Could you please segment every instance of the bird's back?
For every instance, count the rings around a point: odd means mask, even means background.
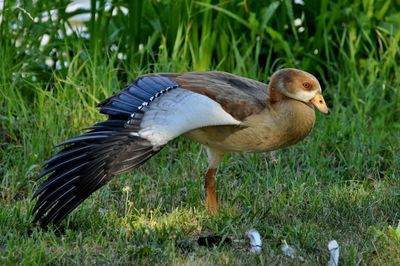
[[[226,72],[211,71],[209,72],[198,72],[174,73],[160,74],[173,80],[183,88],[206,96],[212,99],[221,105],[222,108],[238,120],[243,120],[250,115],[261,112],[266,106],[268,96],[267,91],[267,84],[254,80],[234,75]]]

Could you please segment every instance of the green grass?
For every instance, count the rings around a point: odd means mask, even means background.
[[[400,49],[400,21],[394,1],[374,1],[339,1],[336,5],[324,0],[294,8],[291,1],[277,1],[265,6],[255,3],[246,7],[247,1],[207,2],[180,1],[176,3],[149,1],[142,6],[127,6],[133,15],[111,17],[99,12],[100,24],[89,22],[88,27],[98,41],[87,40],[74,36],[57,39],[57,30],[65,30],[62,22],[33,23],[26,14],[8,2],[0,26],[0,261],[0,265],[65,264],[104,264],[263,265],[298,265],[304,262],[283,256],[280,248],[283,241],[295,248],[308,265],[324,265],[328,260],[327,243],[335,238],[340,246],[340,265],[400,265],[400,134]],[[163,151],[137,170],[119,177],[94,194],[63,222],[60,229],[42,230],[31,225],[34,202],[30,200],[38,184],[34,179],[40,169],[40,164],[54,153],[52,146],[79,133],[84,128],[104,118],[97,111],[95,104],[118,90],[139,75],[150,72],[184,71],[213,69],[222,70],[265,81],[276,68],[294,65],[316,74],[323,84],[325,97],[333,113],[329,116],[317,115],[317,122],[311,135],[304,141],[292,147],[269,154],[235,154],[226,158],[219,170],[218,191],[222,210],[214,217],[206,212],[203,201],[202,178],[207,165],[206,155],[203,148],[182,138],[172,141]],[[214,234],[234,239],[233,244],[210,248],[199,246],[196,241],[199,236]],[[255,227],[261,234],[264,245],[261,255],[251,255],[245,232]],[[28,1],[25,7],[34,17],[43,10],[59,7],[67,3],[42,1],[30,6]],[[301,34],[294,25],[285,25],[288,20],[303,16],[305,31]],[[68,63],[59,69],[44,65],[47,56]],[[39,48],[40,38],[44,32],[53,37],[47,47]],[[17,31],[6,25],[12,22],[20,23]],[[118,59],[119,52],[127,54],[127,60]],[[145,46],[143,51],[136,50],[141,42]],[[167,16],[172,12],[182,16]],[[134,28],[140,20],[140,30]],[[21,41],[21,46],[15,47],[17,40]],[[117,50],[109,49],[115,43]],[[101,25],[109,25],[105,31]]]

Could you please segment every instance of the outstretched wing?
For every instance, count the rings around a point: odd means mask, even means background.
[[[38,179],[47,175],[47,179],[42,183],[34,194],[34,198],[38,197],[34,210],[36,215],[34,222],[40,221],[41,226],[45,226],[51,222],[57,224],[91,194],[105,184],[115,175],[126,171],[143,163],[156,153],[170,140],[186,132],[196,128],[215,125],[239,125],[240,121],[236,120],[216,102],[208,97],[182,88],[178,83],[171,79],[163,76],[154,75],[139,78],[135,82],[112,97],[99,104],[101,113],[108,115],[108,120],[96,124],[90,128],[88,132],[59,144],[62,150],[48,161],[44,163],[44,170],[39,174]]]

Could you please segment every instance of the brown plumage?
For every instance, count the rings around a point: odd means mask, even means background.
[[[267,98],[266,84],[257,81],[223,72],[188,72],[190,73],[176,74],[166,74],[164,75],[174,80],[184,88],[184,89],[204,95],[219,103],[225,111],[240,121],[251,115],[262,111],[266,107],[266,103],[265,99]]]
[[[216,192],[216,176],[217,168],[225,155],[234,152],[261,152],[274,150],[292,145],[306,137],[312,129],[315,121],[314,106],[324,113],[328,113],[328,109],[321,94],[321,88],[317,79],[309,73],[295,69],[283,69],[273,74],[269,85],[249,79],[222,72],[204,72],[153,74],[141,77],[125,89],[99,104],[100,111],[108,116],[108,120],[95,125],[85,134],[68,140],[60,145],[63,149],[43,165],[44,169],[38,177],[48,176],[35,193],[34,197],[39,197],[34,210],[36,214],[35,221],[39,221],[43,227],[51,222],[57,224],[91,194],[106,183],[115,175],[126,171],[143,163],[155,154],[172,139],[182,135],[206,146],[209,160],[209,165],[205,178],[205,186],[208,207],[211,212],[216,212],[218,208]]]

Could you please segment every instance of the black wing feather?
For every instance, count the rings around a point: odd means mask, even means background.
[[[44,163],[44,168],[36,179],[48,176],[35,192],[33,197],[38,199],[34,208],[35,217],[34,222],[38,222],[44,227],[50,223],[57,224],[91,194],[105,184],[114,176],[124,172],[143,163],[159,151],[163,147],[154,147],[149,141],[131,133],[137,133],[140,129],[140,125],[143,114],[143,107],[164,93],[178,86],[176,82],[162,76],[148,76],[137,79],[134,83],[112,97],[99,104],[100,112],[108,115],[108,120],[96,124],[88,128],[87,132],[79,136],[66,140],[55,147],[62,147],[60,152]]]
[[[129,117],[132,113],[136,112],[141,105],[146,102],[148,103],[155,99],[157,94],[160,95],[164,91],[176,88],[179,86],[176,82],[168,78],[154,75],[155,76],[147,76],[137,79],[134,83],[112,97],[98,104],[101,113],[112,115],[122,115],[114,113],[118,108],[124,115],[126,111],[131,113],[126,115]],[[128,102],[131,106],[130,108],[126,108],[126,106],[120,108],[112,103],[118,100]]]
[[[141,102],[145,101],[151,97],[153,97],[152,96],[151,92],[148,92],[140,87],[133,85],[132,85],[128,88],[128,92],[135,98],[137,98],[141,100],[143,101]]]

